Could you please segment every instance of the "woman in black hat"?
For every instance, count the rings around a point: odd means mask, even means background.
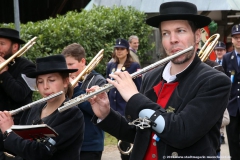
[[[156,159],[160,160],[169,159],[217,159],[217,149],[219,148],[220,128],[222,117],[227,105],[231,84],[230,80],[225,74],[214,69],[202,62],[196,53],[199,41],[201,36],[200,28],[206,26],[211,22],[210,18],[203,16],[197,14],[197,8],[193,3],[176,1],[178,2],[168,2],[160,4],[160,15],[151,18],[147,20],[147,24],[159,28],[163,47],[168,56],[193,46],[192,50],[173,59],[169,62],[152,70],[144,75],[140,93],[139,93],[130,76],[127,72],[117,72],[109,76],[115,80],[106,79],[109,83],[114,85],[127,103],[125,113],[125,117],[121,117],[111,109],[104,93],[91,99],[90,102],[95,113],[96,117],[93,118],[93,122],[106,131],[121,140],[135,143],[129,160],[143,160]],[[128,125],[128,122],[138,119],[134,125]],[[139,117],[148,119],[143,122]],[[138,127],[142,125],[144,129]]]
[[[53,98],[42,104],[37,104],[24,112],[20,122],[21,125],[25,125],[46,124],[53,128],[58,134],[58,136],[53,138],[49,141],[47,136],[45,141],[34,141],[22,138],[10,130],[9,130],[13,124],[12,118],[9,112],[0,112],[0,127],[5,136],[2,136],[4,149],[9,151],[14,154],[27,160],[45,160],[49,159],[54,160],[64,160],[68,159],[75,160],[79,160],[81,145],[83,140],[84,122],[82,113],[76,106],[60,114],[57,109],[67,100],[72,97],[73,90],[69,81],[69,73],[77,71],[77,69],[67,69],[66,61],[63,55],[48,56],[50,57],[39,58],[36,60],[37,70],[26,75],[30,78],[36,78],[36,85],[40,94],[45,97],[63,90],[65,94]]]

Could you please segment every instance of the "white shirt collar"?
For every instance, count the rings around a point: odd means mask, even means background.
[[[171,60],[166,66],[163,71],[163,75],[162,75],[164,80],[168,82],[167,83],[174,81],[177,77],[175,76],[178,74],[182,73],[182,72],[188,68],[192,62],[182,71],[176,74],[176,75],[172,75],[171,76],[170,71],[172,64]]]
[[[163,78],[166,82],[167,80],[167,84],[168,83],[175,80],[176,79],[176,75],[172,75],[170,74],[171,64],[171,60],[166,66],[163,71]]]

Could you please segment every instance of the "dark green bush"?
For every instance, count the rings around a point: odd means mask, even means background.
[[[101,6],[99,7],[95,7],[89,11],[84,10],[80,13],[72,10],[63,16],[57,16],[57,18],[51,18],[46,20],[33,23],[34,22],[29,22],[26,24],[21,24],[21,38],[28,41],[36,35],[38,38],[36,43],[24,56],[26,57],[34,62],[37,57],[43,57],[49,55],[61,53],[62,49],[66,46],[74,42],[79,43],[85,48],[87,55],[87,63],[102,49],[105,49],[103,61],[96,67],[96,71],[97,71],[105,76],[106,64],[111,58],[111,54],[113,50],[113,46],[117,38],[123,38],[128,39],[129,36],[136,35],[140,38],[139,57],[141,62],[148,60],[147,52],[152,49],[153,44],[149,44],[149,37],[151,33],[151,27],[145,24],[146,15],[142,12],[138,11],[132,7],[118,7],[108,8]],[[0,27],[9,27],[13,28],[14,24],[0,24]]]

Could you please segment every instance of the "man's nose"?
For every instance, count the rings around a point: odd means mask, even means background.
[[[175,33],[171,33],[170,38],[170,42],[173,43],[173,44],[178,42],[179,40],[178,41],[178,37]]]

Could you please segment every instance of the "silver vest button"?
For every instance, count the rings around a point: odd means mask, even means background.
[[[156,142],[153,142],[153,145],[156,146]]]
[[[152,154],[152,158],[156,158],[156,155],[154,154]]]
[[[174,157],[177,157],[178,155],[178,153],[176,152],[172,152],[172,156]]]

